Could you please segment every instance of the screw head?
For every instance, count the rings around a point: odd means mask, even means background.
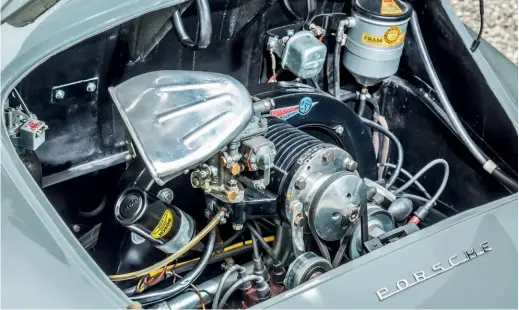
[[[72,230],[76,233],[80,231],[81,229],[79,225],[75,224],[72,226]]]
[[[174,198],[174,194],[172,190],[168,188],[162,188],[158,193],[158,198],[162,201],[168,204],[171,203]]]
[[[340,125],[339,125],[335,127],[335,132],[340,135],[344,132],[344,127]]]
[[[325,152],[323,156],[323,160],[327,163],[331,162],[333,160],[334,156],[334,154],[332,150],[329,150],[325,151]]]
[[[232,228],[237,231],[242,230],[243,228],[243,224],[237,223],[232,223]]]
[[[61,100],[65,98],[65,91],[61,90],[57,90],[55,94],[55,99]]]
[[[294,184],[295,188],[299,190],[303,190],[306,186],[306,183],[305,178],[301,177],[297,178]]]
[[[87,92],[93,92],[97,89],[97,85],[93,82],[89,82],[86,87]]]
[[[354,172],[358,167],[358,163],[352,159],[350,158],[346,158],[344,161],[343,165],[346,170]]]

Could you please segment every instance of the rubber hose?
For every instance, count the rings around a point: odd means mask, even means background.
[[[366,101],[365,99],[361,99],[359,102],[359,107],[357,113],[358,115],[362,117],[364,113],[366,105]]]
[[[155,303],[174,296],[186,290],[200,275],[204,271],[213,252],[216,238],[216,231],[214,228],[209,234],[208,241],[203,253],[195,268],[194,268],[180,280],[169,287],[166,288],[137,295],[131,297],[132,300],[137,300],[141,302],[141,305]]]
[[[411,28],[417,44],[419,51],[424,62],[425,68],[442,105],[454,128],[458,134],[461,140],[465,145],[469,151],[484,168],[488,172],[504,184],[516,191],[518,187],[517,182],[513,179],[505,174],[497,166],[492,170],[484,167],[490,164],[488,163],[495,165],[479,148],[470,137],[457,116],[438,77],[431,60],[426,47],[415,10],[413,10],[411,20]]]
[[[358,94],[354,92],[349,92],[351,93],[340,94],[339,99],[339,100],[343,102],[347,102],[352,100],[356,100],[358,98]]]
[[[432,196],[430,194],[418,180],[415,180],[414,183],[419,190],[424,194],[427,199],[430,199]],[[403,174],[410,179],[414,178],[413,177],[413,175],[409,172],[403,168],[401,168],[401,173]],[[383,163],[385,164],[379,163],[380,166],[384,166],[387,167],[394,169],[396,166],[394,164],[388,163]]]
[[[229,276],[234,272],[238,271],[239,270],[244,270],[246,269],[239,265],[232,265],[229,270],[226,271],[220,280],[212,302],[212,309],[217,309],[217,307],[223,287],[223,285],[226,281]]]
[[[202,49],[207,47],[210,43],[212,34],[212,25],[211,14],[209,5],[208,0],[196,0],[196,5],[198,16],[198,22],[200,26],[200,32],[196,40],[194,41],[191,39],[186,30],[183,23],[180,11],[178,9],[173,13],[172,20],[173,26],[178,37],[183,45],[192,48],[198,48]]]
[[[265,280],[260,276],[256,275],[247,275],[247,276],[239,280],[232,285],[225,294],[222,298],[218,305],[217,309],[222,309],[224,304],[225,304],[231,295],[242,285],[247,282],[253,281],[260,282]]]
[[[427,202],[416,211],[415,214],[420,220],[423,220],[434,206],[439,197],[442,193],[446,187],[449,175],[449,166],[446,160],[440,158],[432,161],[425,166],[416,173],[411,179],[398,189],[393,192],[397,194],[408,188],[419,178],[426,172],[434,166],[439,164],[443,165],[445,169],[443,178],[439,188],[429,201]]]
[[[333,58],[333,68],[334,90],[334,96],[338,99],[340,99],[340,65],[341,47],[341,42],[336,42],[335,44],[335,48]]]
[[[383,134],[389,137],[397,147],[397,152],[398,154],[396,167],[393,173],[387,183],[385,187],[388,188],[394,184],[398,177],[402,168],[404,157],[404,151],[402,146],[400,142],[396,136],[388,130],[376,123],[370,120],[361,117],[362,122]]]
[[[146,268],[128,273],[115,275],[110,275],[109,278],[113,281],[120,281],[132,279],[141,277],[146,275],[154,270],[162,268],[167,265],[173,262],[189,251],[192,247],[198,243],[219,224],[221,219],[225,216],[225,212],[220,210],[202,231],[201,231],[183,247],[179,250],[173,254],[165,258],[165,259]]]

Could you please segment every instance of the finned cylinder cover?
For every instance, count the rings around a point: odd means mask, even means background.
[[[174,253],[188,243],[194,235],[195,229],[195,225],[193,219],[188,215],[172,205],[167,205],[155,197],[140,189],[135,187],[126,189],[119,197],[116,203],[115,210],[115,216],[119,223],[127,228],[152,242],[158,248],[167,253]]]
[[[366,86],[371,86],[383,79],[393,75],[397,72],[402,53],[408,24],[412,11],[411,6],[405,2],[398,0],[354,0],[352,14],[355,19],[355,25],[347,30],[346,50],[343,56],[343,64],[352,74],[359,83]]]

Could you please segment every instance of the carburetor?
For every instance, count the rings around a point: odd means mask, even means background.
[[[191,173],[190,180],[193,187],[202,189],[208,194],[225,203],[240,203],[244,198],[244,185],[258,189],[265,189],[270,181],[270,169],[272,168],[276,151],[273,143],[264,137],[268,129],[268,122],[263,115],[275,107],[272,99],[256,100],[253,104],[253,114],[245,129],[225,147],[203,164],[195,168]]]

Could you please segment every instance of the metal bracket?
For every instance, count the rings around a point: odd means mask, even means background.
[[[89,101],[94,100],[97,93],[99,81],[98,77],[73,82],[52,87],[50,99],[51,103],[57,103],[66,99],[77,98],[83,98]]]

